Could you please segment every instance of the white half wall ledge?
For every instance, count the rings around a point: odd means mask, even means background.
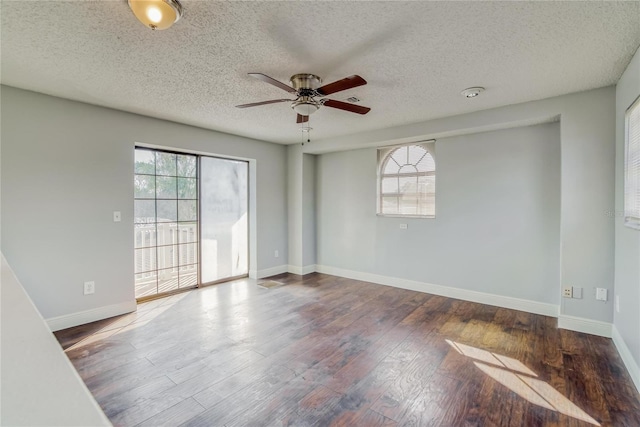
[[[560,315],[558,318],[558,328],[605,337],[610,338],[612,337],[612,324],[607,322],[598,321],[584,318],[566,315]]]
[[[279,266],[271,267],[266,269],[258,270],[255,277],[256,279],[260,279],[285,273],[289,272],[288,271],[288,265],[281,265]]]
[[[628,347],[617,329],[615,324],[612,329],[612,336],[613,342],[621,357],[625,366],[627,369],[638,392],[640,393],[640,367],[636,363],[629,348]]]
[[[404,289],[447,297],[462,300],[532,313],[552,317],[558,317],[559,313],[559,306],[552,304],[480,292],[445,286],[410,280],[361,272],[320,265],[316,265],[316,272],[332,275]]]
[[[137,301],[133,300],[116,304],[101,307],[46,319],[46,322],[52,332],[76,326],[81,325],[116,316],[136,311],[137,307]]]

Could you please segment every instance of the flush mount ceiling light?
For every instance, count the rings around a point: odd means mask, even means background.
[[[482,87],[472,87],[464,90],[461,93],[464,97],[468,98],[472,98],[476,97],[482,92],[486,89]]]
[[[297,113],[303,116],[308,116],[318,110],[320,106],[318,102],[313,99],[309,96],[301,96],[292,103],[292,109]]]
[[[178,0],[128,0],[129,6],[137,19],[145,25],[153,30],[163,30],[170,27],[181,18],[183,11],[182,6]]]

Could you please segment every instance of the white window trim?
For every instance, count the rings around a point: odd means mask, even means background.
[[[629,153],[631,149],[640,151],[640,138],[630,142],[630,119],[632,112],[640,108],[640,96],[630,105],[625,114],[624,167],[624,225],[633,229],[640,230],[640,215],[637,211],[640,210],[640,206],[627,206],[631,202],[627,196],[632,182],[634,183],[634,190],[637,191],[640,186],[640,166],[636,164],[633,170],[630,169],[629,160]],[[640,205],[640,200],[636,200],[636,204]],[[640,127],[640,122],[633,125]],[[632,211],[636,211],[635,215]],[[640,134],[640,129],[637,133]]]
[[[382,170],[384,164],[384,160],[389,153],[400,147],[415,145],[422,146],[432,157],[435,163],[435,139],[427,140],[413,142],[397,145],[385,147],[380,147],[377,151],[378,155],[377,160],[377,176],[376,199],[376,215],[380,217],[399,218],[435,219],[437,212],[437,205],[435,206],[435,215],[423,215],[401,214],[389,214],[381,213],[381,198],[382,190],[381,188],[383,175]],[[437,169],[437,165],[435,170],[432,174],[436,175]]]

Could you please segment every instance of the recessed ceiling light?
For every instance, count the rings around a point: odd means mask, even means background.
[[[471,87],[462,91],[461,93],[464,97],[468,98],[472,98],[476,97],[482,92],[486,89],[482,87]]]

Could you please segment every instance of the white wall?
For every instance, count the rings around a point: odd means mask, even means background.
[[[304,154],[303,159],[302,207],[303,218],[302,229],[303,240],[302,255],[302,265],[306,272],[315,270],[316,260],[316,165],[316,155]]]
[[[635,55],[617,85],[616,90],[616,173],[615,196],[615,226],[615,295],[620,301],[620,312],[614,312],[614,339],[619,339],[618,346],[622,345],[621,352],[630,371],[634,378],[637,387],[640,391],[640,323],[640,231],[625,227],[623,223],[624,187],[624,149],[625,111],[640,94],[640,49]],[[625,347],[629,354],[625,355]]]
[[[1,308],[1,355],[2,365],[0,375],[2,382],[0,425],[11,426],[110,426],[110,423],[70,362],[6,262],[5,258],[0,252],[2,289]]]
[[[305,152],[317,154],[435,138],[439,139],[491,130],[511,128],[545,122],[560,117],[561,166],[560,235],[560,272],[562,285],[583,287],[584,299],[560,299],[561,319],[568,328],[581,328],[578,323],[598,328],[603,334],[607,334],[607,324],[613,320],[613,305],[611,299],[606,302],[595,301],[595,287],[603,287],[613,291],[614,239],[614,221],[608,214],[614,205],[615,121],[615,87],[599,89],[439,119],[324,140],[305,145]],[[368,207],[348,205],[337,209],[365,209]],[[586,319],[587,323],[577,321],[574,317]],[[368,242],[375,236],[362,236]],[[351,184],[345,181],[344,185],[347,189]],[[364,258],[371,259],[369,254],[365,253]],[[488,91],[482,96],[491,96]],[[320,229],[318,235],[325,235]]]
[[[303,187],[303,157],[301,145],[296,144],[287,146],[287,181],[288,213],[288,241],[289,245],[288,258],[288,265],[293,267],[293,270],[301,270],[303,265],[303,237],[302,233],[303,215],[302,209],[303,203],[302,197]],[[298,274],[302,271],[291,271]]]
[[[356,150],[320,155],[318,161],[318,263],[322,265],[552,304],[559,304],[560,192],[560,135],[558,122],[534,126],[440,139],[436,142],[436,219],[408,219],[376,216],[376,148]],[[399,229],[399,223],[408,224],[408,229]]]
[[[306,274],[315,271],[316,248],[315,225],[315,156],[303,153],[301,144],[294,144],[287,147],[287,153],[288,173],[287,177],[288,187],[288,229],[289,253],[288,264],[285,271],[296,274]]]
[[[257,172],[251,195],[255,200],[251,221],[255,256],[250,261],[252,271],[275,267],[274,249],[278,249],[282,257],[287,258],[286,148],[280,145],[253,140],[61,99],[2,86],[2,165],[1,169],[2,213],[2,251],[43,316],[49,318],[108,307],[122,307],[134,302],[133,269],[133,178],[134,146],[135,142],[198,152],[252,159]],[[89,280],[96,281],[96,294],[89,296],[82,295],[82,283]],[[112,211],[122,211],[122,223],[112,222]]]

